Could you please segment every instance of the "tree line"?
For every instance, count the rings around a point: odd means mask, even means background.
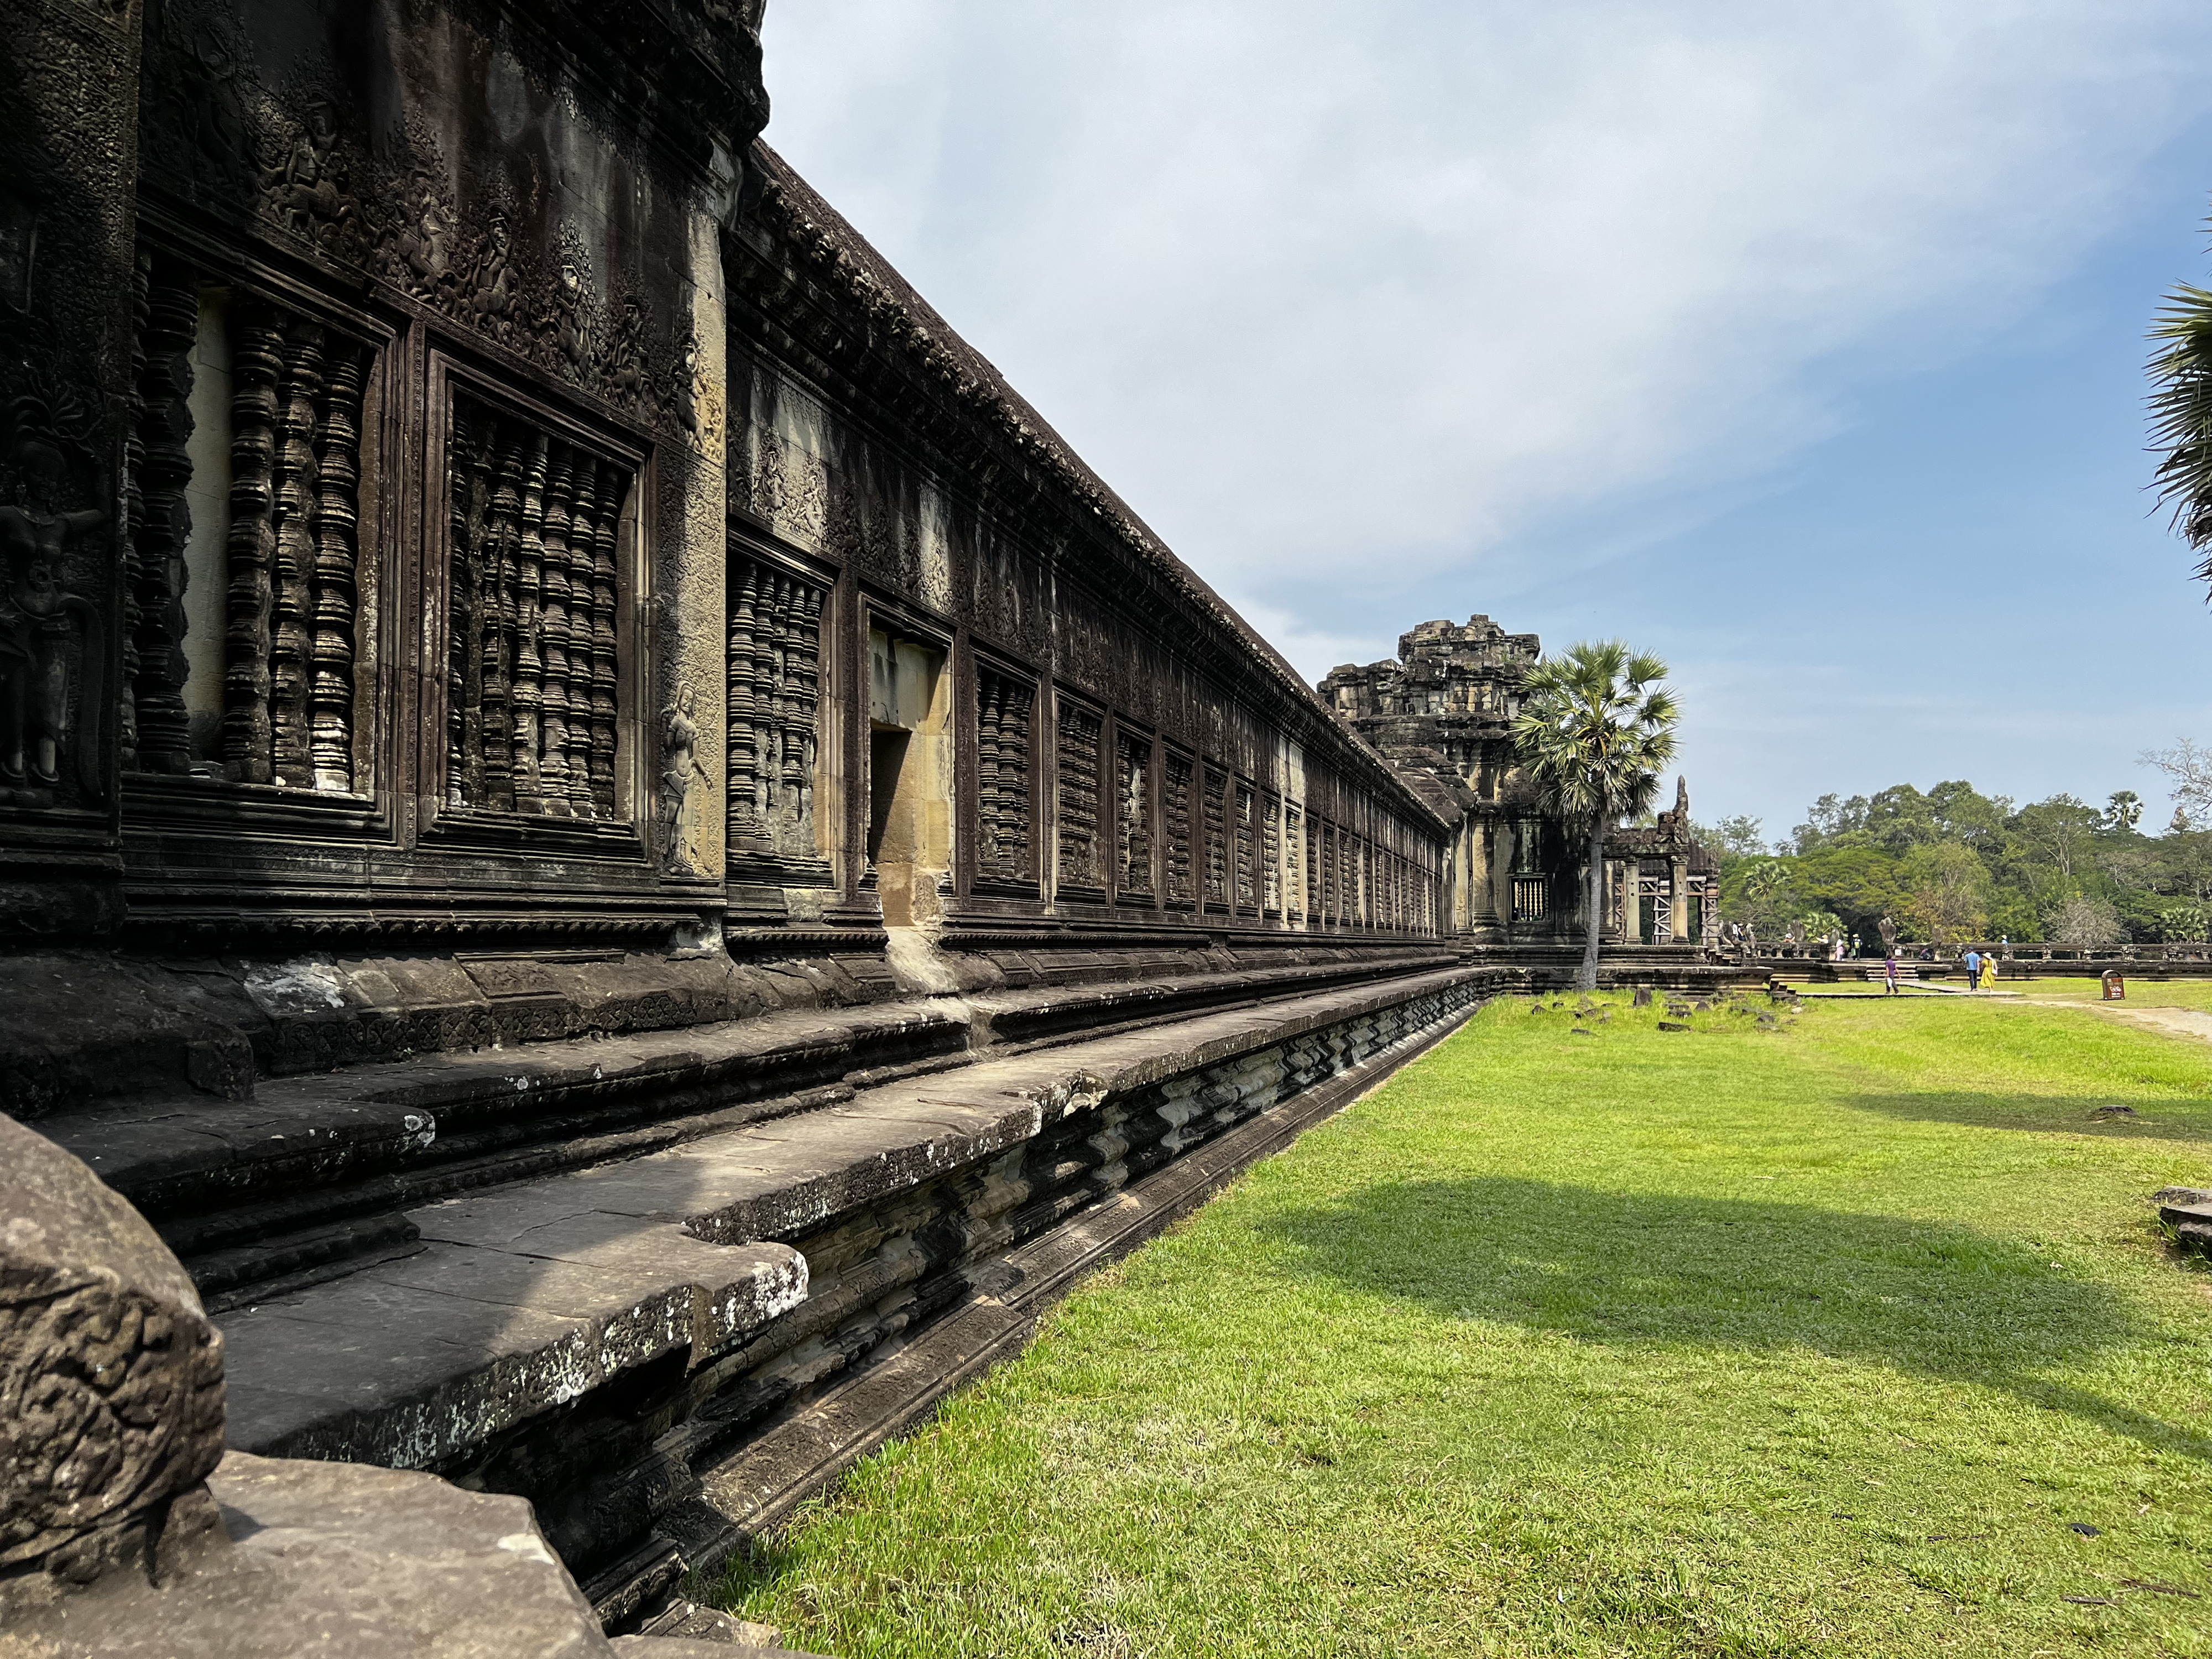
[[[2142,760],[2166,773],[2176,810],[2162,833],[2145,833],[2142,800],[2132,789],[2117,792],[2100,807],[2064,793],[2022,805],[2004,796],[1987,796],[1963,780],[1942,782],[1924,792],[1906,782],[1867,795],[1822,795],[1784,842],[1768,842],[1759,819],[1739,816],[1699,830],[1699,839],[1719,857],[1722,918],[1752,927],[1761,941],[1876,939],[1886,915],[1905,941],[1945,944],[2004,939],[2079,946],[2205,939],[2212,902],[2212,754],[2185,738],[2172,750],[2148,751]]]

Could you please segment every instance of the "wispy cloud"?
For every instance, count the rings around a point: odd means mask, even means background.
[[[1078,8],[936,0],[785,0],[769,14],[774,139],[900,264],[1189,558],[1237,593],[1337,568],[1350,551],[1387,559],[1401,578],[1480,562],[1549,514],[1627,491],[1748,474],[1828,429],[1837,417],[1838,357],[1948,352],[2005,319],[2119,209],[2112,185],[2193,110],[2210,19],[2200,5],[1605,3],[1505,5],[1149,0]]]
[[[1865,391],[1975,352],[2022,319],[2145,202],[2147,161],[2201,117],[2212,15],[2200,0],[1865,0],[1814,7],[1725,0],[1135,0],[1042,6],[997,0],[774,0],[768,14],[771,137],[1175,546],[1309,673],[1381,654],[1424,617],[1487,610],[1512,627],[1655,635],[1683,667],[1699,775],[1778,817],[1802,794],[1964,772],[2022,790],[2131,757],[2142,740],[2089,732],[2055,684],[1990,684],[1988,710],[1885,704],[1881,693],[1950,649],[1951,601],[1925,606],[1925,638],[1905,619],[1830,625],[1814,558],[1732,584],[1711,635],[1634,607],[1639,546],[1694,546],[1694,527],[1759,496],[1855,420]],[[1844,558],[1896,549],[1878,593],[1947,556],[1899,541],[1911,502],[1852,540],[1850,502],[1806,501]],[[1979,640],[2034,637],[2051,605],[1992,590],[1972,596]],[[2102,712],[2114,726],[2174,703],[2172,688],[2148,681]]]

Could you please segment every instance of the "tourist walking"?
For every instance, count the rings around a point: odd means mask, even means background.
[[[1997,957],[1993,953],[1984,953],[1982,958],[1981,969],[1982,989],[1994,990],[1997,975]]]
[[[1887,955],[1885,964],[1886,994],[1895,995],[1899,994],[1899,966],[1893,945]]]
[[[1970,947],[1966,953],[1963,961],[1967,983],[1967,988],[1971,993],[1978,988],[1982,957],[1977,951]]]

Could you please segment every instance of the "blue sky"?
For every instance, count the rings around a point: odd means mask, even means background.
[[[2136,788],[2165,808],[2136,752],[2184,733],[2212,739],[2212,613],[2144,490],[2142,333],[2166,288],[2212,272],[2203,225],[2212,185],[2212,8],[2198,4],[1747,4],[1139,0],[1050,6],[981,0],[774,0],[765,28],[774,143],[1003,370],[1149,521],[1310,674],[1386,655],[1414,622],[1482,611],[1553,644],[1620,634],[1669,658],[1687,705],[1683,759],[1701,819],[1748,811],[1783,835],[1817,794],[1956,777],[2021,799]]]

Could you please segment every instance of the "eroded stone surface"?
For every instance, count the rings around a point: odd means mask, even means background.
[[[222,1455],[223,1350],[189,1279],[145,1220],[75,1159],[8,1117],[0,1117],[0,1568],[44,1569],[66,1581],[88,1577],[135,1547],[133,1537],[210,1471]],[[0,1592],[0,1606],[37,1594],[35,1571]]]
[[[306,1653],[332,1659],[603,1659],[612,1651],[588,1605],[544,1540],[526,1500],[465,1492],[433,1477],[346,1464],[264,1460],[232,1451],[208,1482],[221,1512],[221,1526],[198,1540],[159,1587],[139,1574],[123,1571],[17,1621],[0,1641],[0,1652],[61,1659],[277,1659]]]

